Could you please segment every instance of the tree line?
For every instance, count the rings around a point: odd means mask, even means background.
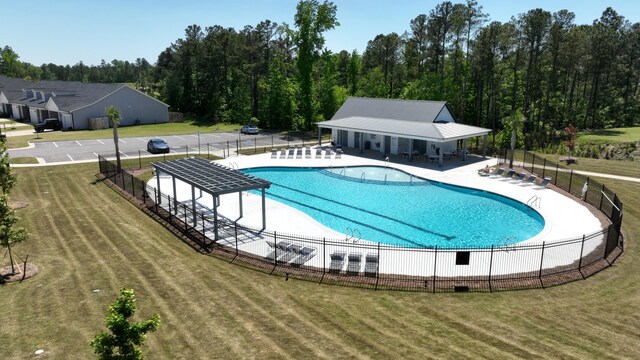
[[[476,0],[468,0],[464,3],[441,2],[426,14],[418,14],[403,33],[379,34],[369,41],[364,52],[344,51],[333,53],[325,48],[323,33],[339,25],[337,7],[330,1],[303,0],[298,3],[292,26],[266,20],[239,30],[219,26],[201,27],[195,24],[186,28],[185,34],[160,53],[154,66],[141,58],[132,63],[115,60],[97,66],[44,64],[39,67],[17,61],[17,55],[7,46],[2,51],[0,73],[11,76],[97,82],[128,82],[171,105],[171,109],[216,121],[246,122],[253,118],[261,127],[277,129],[312,129],[314,122],[329,119],[348,96],[433,100],[444,100],[450,104],[459,122],[510,133],[507,119],[520,110],[524,118],[523,130],[527,147],[541,146],[553,139],[570,123],[583,130],[637,125],[640,111],[640,23],[631,23],[610,7],[590,25],[576,25],[574,12],[563,10],[553,13],[539,8],[515,15],[507,22],[491,21]]]

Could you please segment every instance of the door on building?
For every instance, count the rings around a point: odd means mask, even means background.
[[[60,113],[63,126],[63,129],[68,130],[72,129],[73,127],[71,114],[61,114]]]
[[[358,132],[354,132],[354,148],[360,148],[360,133]]]

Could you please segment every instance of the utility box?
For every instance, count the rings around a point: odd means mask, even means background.
[[[98,118],[89,118],[89,129],[94,130],[104,129],[109,128],[109,121],[108,117],[102,117]]]

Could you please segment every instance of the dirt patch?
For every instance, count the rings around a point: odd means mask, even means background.
[[[14,210],[25,208],[29,205],[28,204],[27,202],[19,201],[10,201],[9,204],[10,208]]]
[[[7,266],[0,269],[0,284],[8,283],[13,282],[19,281],[30,278],[36,275],[39,271],[38,267],[35,264],[27,263],[26,270],[25,272],[24,265],[18,265],[14,266],[16,272],[13,274],[11,274],[11,267]]]
[[[134,176],[138,176],[145,173],[153,170],[153,167],[149,166],[148,166],[137,169],[128,169],[127,172],[128,172]]]

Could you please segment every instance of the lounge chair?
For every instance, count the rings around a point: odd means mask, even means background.
[[[302,159],[302,149],[301,147],[297,147],[296,150],[296,159]]]
[[[330,159],[332,155],[333,151],[329,148],[325,150],[325,159]]]
[[[330,263],[329,269],[329,273],[337,273],[341,272],[343,267],[344,267],[345,261],[346,252],[342,251],[336,251],[330,255],[331,262]]]
[[[493,174],[490,175],[493,177],[502,177],[503,172],[504,174],[505,169],[501,167],[502,168],[500,168]]]
[[[295,244],[290,244],[286,249],[283,254],[279,256],[278,261],[284,263],[288,262],[292,260],[298,256],[298,251],[302,250],[302,246]]]
[[[292,146],[291,146],[288,151],[288,155],[287,158],[289,159],[293,159],[295,154],[295,148]]]
[[[523,182],[526,184],[535,184],[535,180],[537,179],[537,175],[536,174],[532,174]]]
[[[512,178],[516,171],[515,169],[510,169],[504,177],[504,179],[509,180]]]
[[[296,266],[301,266],[315,256],[317,251],[315,247],[311,247],[305,246],[303,247],[297,251],[298,256],[291,262],[291,265]]]
[[[365,257],[365,276],[372,277],[376,277],[378,270],[378,254],[368,253]]]
[[[285,159],[287,156],[286,149],[281,149],[280,153],[280,157],[278,158],[282,159]]]
[[[311,154],[311,150],[309,146],[307,146],[305,150],[305,157],[306,159],[310,159],[312,158]]]
[[[322,158],[322,150],[319,146],[318,148],[316,148],[315,158],[317,159]]]
[[[277,149],[273,148],[271,151],[271,159],[273,159],[277,158],[278,154]]]
[[[276,244],[272,241],[268,240],[266,242],[269,247],[269,253],[264,258],[271,261],[275,260],[276,257],[281,255],[281,251],[276,248]]]
[[[342,153],[343,155],[342,149],[338,148],[337,150],[336,148],[336,152],[335,159],[341,159]]]
[[[551,182],[552,178],[550,177],[546,177],[537,185],[543,188],[547,188],[545,187]]]
[[[347,274],[350,275],[358,275],[360,271],[361,267],[362,254],[358,252],[351,252],[348,257]]]
[[[519,173],[517,179],[519,181],[524,181],[527,175],[527,173],[523,171],[524,172]]]

